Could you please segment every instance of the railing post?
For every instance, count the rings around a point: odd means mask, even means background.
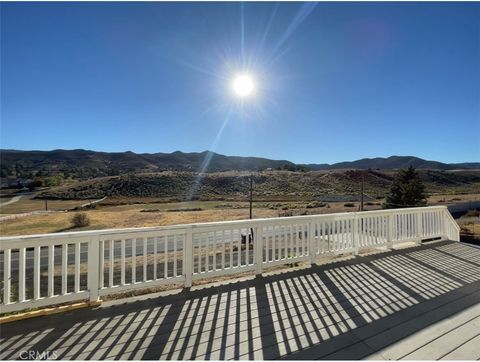
[[[446,215],[447,210],[445,209],[443,213],[442,214],[443,233],[443,238],[444,240],[448,240],[449,239],[448,226],[447,219],[448,221],[448,215]]]
[[[354,215],[353,226],[353,235],[352,235],[354,251],[354,255],[358,255],[359,253],[359,239],[358,220],[358,215],[355,211]]]
[[[88,270],[88,279],[87,281],[89,293],[89,298],[91,302],[95,302],[99,300],[99,279],[100,269],[99,246],[99,234],[91,236],[88,246],[88,258],[87,262]]]
[[[263,227],[262,225],[258,225],[255,229],[254,244],[255,256],[254,254],[255,262],[255,273],[258,277],[262,274],[263,270],[263,247],[264,249],[263,242]]]
[[[314,265],[316,260],[316,250],[315,233],[315,225],[314,223],[310,221],[308,227],[308,247],[310,263],[312,265]]]
[[[185,287],[188,288],[192,286],[193,266],[193,231],[191,226],[187,228],[185,239],[185,249],[183,255],[183,268],[185,275]]]
[[[393,247],[393,241],[394,221],[394,216],[392,211],[391,210],[387,216],[387,247],[388,249],[392,249]]]
[[[416,238],[417,238],[416,242],[419,246],[421,244],[421,240],[423,236],[422,217],[422,213],[421,211],[417,211],[416,216]]]

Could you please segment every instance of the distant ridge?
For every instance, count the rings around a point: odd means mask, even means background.
[[[436,161],[431,161],[412,156],[392,156],[387,158],[383,158],[379,157],[375,158],[366,158],[349,162],[342,162],[329,165],[330,164],[307,164],[306,167],[313,170],[338,169],[344,169],[348,168],[353,169],[396,169],[407,168],[410,166],[420,169],[450,170],[461,169],[480,169],[480,163],[457,163],[449,164]]]
[[[430,161],[411,156],[393,156],[386,158],[367,158],[355,161],[331,164],[295,164],[287,160],[274,160],[256,157],[249,157],[227,156],[208,151],[197,153],[186,153],[179,151],[171,153],[135,153],[130,151],[124,152],[100,152],[80,149],[70,150],[35,151],[7,150],[0,150],[0,168],[2,177],[14,176],[23,177],[38,173],[51,174],[60,172],[73,177],[84,178],[118,175],[131,172],[190,171],[218,172],[225,171],[256,171],[270,169],[281,169],[294,171],[307,170],[364,169],[381,169],[385,170],[405,168],[411,165],[420,169],[448,170],[463,169],[480,169],[480,163],[466,163],[448,164],[436,161]],[[205,162],[206,158],[210,158],[209,163]]]

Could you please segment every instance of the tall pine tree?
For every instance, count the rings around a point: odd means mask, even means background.
[[[425,188],[419,175],[413,166],[411,166],[407,169],[400,170],[393,182],[385,201],[384,208],[399,208],[406,207],[425,206],[427,201],[426,200],[427,196],[425,192]]]

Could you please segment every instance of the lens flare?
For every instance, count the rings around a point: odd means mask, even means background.
[[[251,77],[247,75],[240,75],[235,78],[233,82],[233,89],[236,95],[240,96],[241,97],[245,97],[250,95],[254,92],[255,86],[253,81]]]

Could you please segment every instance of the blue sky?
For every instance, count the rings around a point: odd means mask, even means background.
[[[227,155],[258,156],[304,163],[328,163],[376,156],[411,155],[447,162],[480,161],[480,3],[101,3],[1,3],[1,147],[20,149],[88,149],[104,151],[171,152],[176,150],[195,152],[209,149]],[[249,72],[256,84],[256,94],[241,102],[231,91],[232,79],[241,72]]]

